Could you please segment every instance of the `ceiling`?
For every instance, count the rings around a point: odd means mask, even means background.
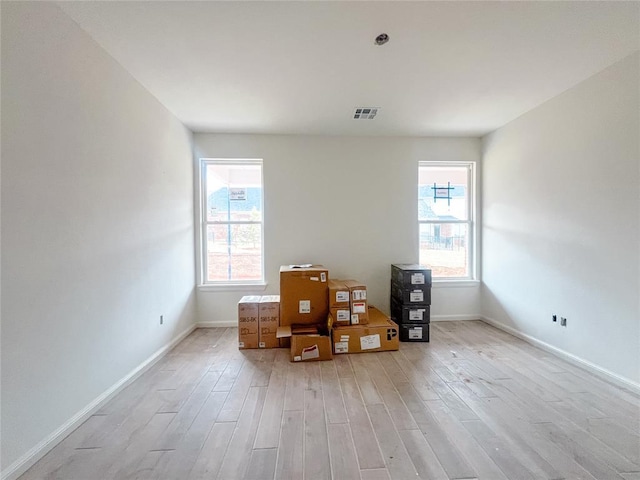
[[[386,2],[241,1],[219,2],[143,1],[139,2],[86,1],[57,4],[189,128],[196,132],[222,132],[347,135],[485,135],[639,49],[640,45],[640,2],[589,1],[585,2],[468,2],[464,1]],[[353,120],[355,107],[380,107],[374,120]],[[374,44],[376,35],[385,32],[391,40],[381,47]]]

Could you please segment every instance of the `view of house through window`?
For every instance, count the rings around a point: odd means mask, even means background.
[[[202,209],[202,250],[203,283],[253,283],[263,281],[263,211],[262,160],[221,160],[201,159],[201,191],[204,195]]]
[[[418,203],[419,227],[419,262],[430,267],[435,278],[452,279],[474,279],[472,252],[474,214],[472,198],[473,163],[420,162],[419,167]]]

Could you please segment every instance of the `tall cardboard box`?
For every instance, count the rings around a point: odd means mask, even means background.
[[[329,311],[328,280],[328,270],[320,265],[305,266],[289,265],[280,267],[280,326],[321,324],[326,322]]]
[[[356,353],[399,350],[399,326],[382,312],[373,306],[369,306],[368,311],[369,323],[364,325],[339,326],[332,329],[332,336],[335,354],[350,353]]]
[[[368,321],[368,314],[367,291],[366,286],[364,283],[353,280],[342,280],[349,290],[350,294],[351,325],[360,324],[366,324]]]
[[[258,348],[259,343],[258,322],[259,314],[260,296],[243,296],[238,304],[238,319],[239,349],[247,349]]]
[[[259,308],[259,316],[258,320],[259,332],[259,348],[274,348],[279,347],[279,340],[276,335],[280,317],[280,295],[267,295],[261,297]]]

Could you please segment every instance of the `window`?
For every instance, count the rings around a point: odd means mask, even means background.
[[[262,160],[200,159],[201,229],[201,266],[202,284],[255,284],[264,282],[263,237],[263,199]]]
[[[420,162],[419,167],[418,198],[419,244],[419,263],[430,266],[434,278],[444,280],[475,280],[474,246],[475,240],[475,213],[474,190],[475,176],[473,163]]]

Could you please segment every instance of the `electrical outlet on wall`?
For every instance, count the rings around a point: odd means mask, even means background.
[[[553,322],[557,322],[557,315],[555,314],[552,315],[552,320]]]
[[[162,315],[160,315],[160,325],[163,325],[164,321],[164,316]]]
[[[561,326],[566,327],[567,325],[567,319],[565,317],[561,317],[560,322]]]

